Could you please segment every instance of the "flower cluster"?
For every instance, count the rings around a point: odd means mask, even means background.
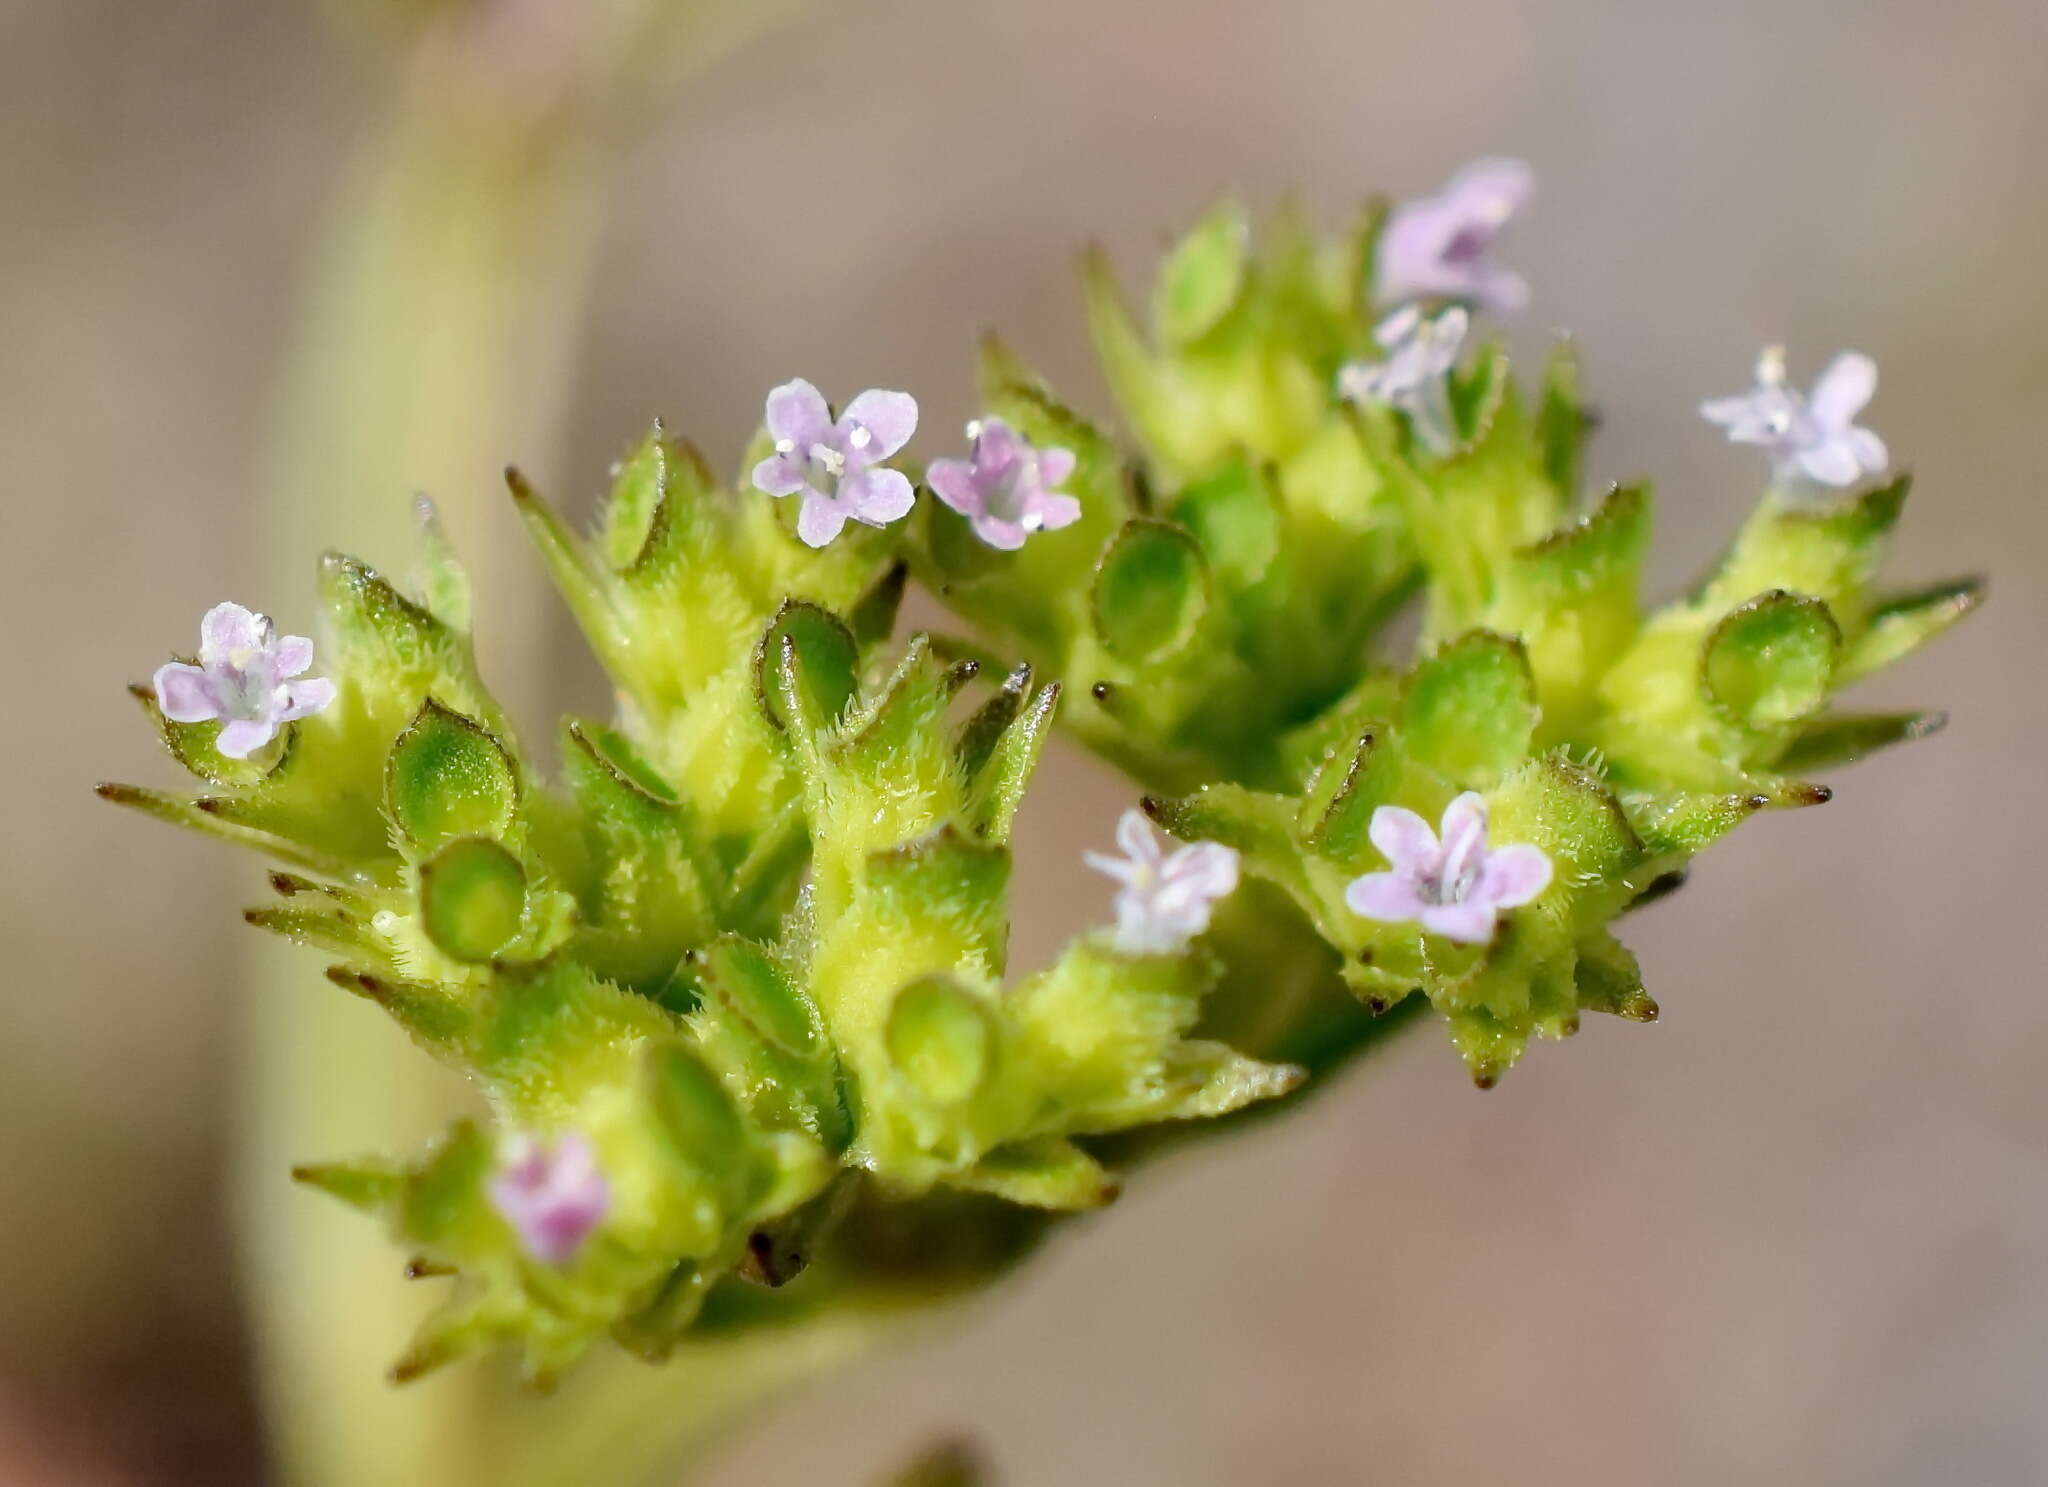
[[[1811,772],[1931,730],[1939,715],[1838,711],[1836,693],[1937,635],[1977,602],[1972,581],[1884,593],[1875,570],[1908,488],[1859,416],[1876,383],[1869,359],[1845,354],[1803,396],[1768,352],[1751,394],[1704,404],[1705,417],[1769,454],[1773,485],[1704,584],[1660,608],[1639,600],[1651,505],[1646,488],[1581,489],[1587,419],[1568,345],[1528,393],[1473,324],[1521,308],[1528,286],[1492,257],[1498,235],[1532,193],[1526,166],[1493,159],[1330,240],[1285,217],[1259,242],[1234,203],[1216,208],[1166,258],[1143,332],[1100,253],[1086,261],[1087,314],[1133,444],[1089,424],[990,338],[966,454],[899,470],[919,424],[910,394],[870,389],[838,411],[806,380],[775,387],[738,497],[659,426],[623,461],[595,532],[574,532],[514,471],[512,503],[619,696],[615,718],[566,720],[552,774],[520,743],[476,666],[465,577],[438,541],[416,595],[342,556],[325,561],[320,649],[233,604],[206,614],[197,661],[172,660],[134,692],[195,789],[102,788],[109,798],[270,856],[277,897],[248,920],[329,955],[331,981],[379,1006],[487,1096],[491,1127],[464,1121],[422,1155],[306,1166],[302,1179],[385,1220],[422,1269],[456,1282],[397,1370],[407,1378],[503,1338],[546,1380],[602,1338],[658,1359],[711,1312],[727,1328],[900,1301],[904,1254],[948,1256],[917,1277],[920,1300],[988,1281],[1060,1215],[1104,1204],[1156,1125],[1216,1120],[1324,1075],[1393,1025],[1396,1004],[1433,1005],[1481,1086],[1591,1010],[1647,1021],[1657,1010],[1613,921],[1677,886],[1693,857],[1752,813],[1826,800]],[[1007,974],[1010,839],[1023,794],[1055,720],[1147,792],[1089,864],[1115,881],[1113,919],[1030,976]],[[976,634],[892,636],[913,573]],[[1419,607],[1414,654],[1391,656],[1389,622]]]
[[[1382,1013],[1420,992],[1444,1017],[1476,1081],[1491,1085],[1535,1036],[1569,1034],[1587,1009],[1647,1020],[1655,1007],[1611,921],[1676,884],[1693,856],[1751,813],[1826,800],[1807,773],[1933,729],[1940,715],[1835,712],[1834,693],[1938,634],[1977,601],[1971,580],[1888,594],[1876,586],[1876,563],[1907,492],[1878,436],[1857,422],[1877,377],[1868,357],[1841,355],[1806,395],[1788,383],[1782,351],[1765,352],[1753,393],[1704,403],[1703,416],[1769,455],[1772,485],[1713,577],[1687,597],[1646,613],[1639,599],[1651,504],[1645,486],[1583,491],[1586,416],[1574,348],[1562,343],[1529,394],[1476,322],[1522,309],[1529,286],[1495,257],[1501,232],[1533,195],[1526,165],[1477,161],[1429,198],[1364,212],[1350,233],[1324,242],[1284,216],[1261,253],[1245,212],[1228,203],[1192,228],[1163,263],[1145,333],[1099,254],[1085,265],[1091,325],[1111,385],[1136,437],[1129,454],[1067,407],[998,342],[984,347],[982,402],[1024,435],[1075,450],[1076,519],[1015,556],[991,555],[941,509],[905,525],[914,570],[989,645],[1070,683],[1069,730],[1150,789],[1145,810],[1179,837],[1233,847],[1266,915],[1288,902],[1364,1008]],[[1422,634],[1410,660],[1381,660],[1387,623],[1419,599]],[[1170,883],[1172,862],[1131,851],[1133,884]],[[1223,906],[1225,939],[1248,911]]]

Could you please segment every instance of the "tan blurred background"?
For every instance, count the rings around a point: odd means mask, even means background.
[[[972,331],[995,322],[1062,386],[1101,409],[1069,271],[1079,241],[1104,236],[1134,282],[1165,234],[1226,187],[1267,203],[1292,189],[1332,220],[1371,186],[1412,194],[1482,151],[1533,160],[1543,191],[1507,251],[1537,286],[1528,334],[1571,327],[1606,415],[1595,473],[1659,477],[1662,581],[1676,584],[1735,522],[1758,472],[1693,415],[1698,398],[1739,388],[1758,344],[1783,338],[1804,373],[1853,344],[1885,371],[1871,420],[1921,479],[1895,558],[1901,579],[1988,568],[1995,602],[1965,629],[1869,690],[1869,704],[1943,703],[1956,720],[1938,739],[1838,775],[1830,808],[1757,823],[1710,857],[1683,895],[1629,925],[1666,1018],[1537,1048],[1498,1091],[1475,1094],[1437,1032],[1419,1029],[1296,1118],[1164,1168],[944,1334],[801,1389],[730,1442],[714,1483],[863,1483],[941,1430],[974,1434],[1013,1484],[1999,1484],[2048,1480],[2048,979],[2042,975],[2048,399],[2048,8],[2026,2],[1645,4],[1643,0],[827,1],[659,102],[624,162],[573,361],[568,444],[469,450],[478,489],[511,457],[587,501],[613,451],[657,412],[732,459],[774,380],[913,388],[935,430],[964,419]],[[224,1185],[250,862],[97,804],[95,778],[167,779],[123,692],[221,596],[265,603],[287,583],[259,567],[263,455],[325,205],[383,103],[378,65],[287,0],[0,0],[0,620],[13,674],[0,744],[10,794],[0,835],[0,1482],[228,1483],[265,1479]],[[1105,887],[1072,867],[1125,798],[1116,781],[1070,752],[1054,759],[1022,843],[1021,956],[1104,912]],[[596,695],[588,665],[553,614],[551,703]],[[367,410],[331,407],[334,438],[376,441]]]

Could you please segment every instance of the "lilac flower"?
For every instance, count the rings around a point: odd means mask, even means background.
[[[773,496],[803,495],[797,535],[809,546],[822,548],[838,536],[849,518],[878,527],[906,516],[914,504],[914,488],[904,474],[878,466],[906,445],[918,423],[916,400],[906,393],[870,389],[856,397],[835,423],[824,397],[808,382],[798,378],[775,388],[767,397],[765,420],[775,452],[756,466],[751,476],[756,487]]]
[[[1703,402],[1701,416],[1727,429],[1730,441],[1763,446],[1769,452],[1777,479],[1790,483],[1846,487],[1883,472],[1889,459],[1879,436],[1853,422],[1874,393],[1877,377],[1876,364],[1864,354],[1849,352],[1838,355],[1819,376],[1809,397],[1787,385],[1784,348],[1770,346],[1759,356],[1755,386],[1749,393]]]
[[[1518,159],[1490,158],[1474,161],[1459,171],[1437,195],[1405,203],[1391,214],[1379,239],[1377,273],[1381,302],[1393,304],[1422,299],[1453,299],[1502,315],[1518,312],[1528,301],[1528,286],[1521,276],[1491,263],[1489,253],[1495,238],[1531,195],[1534,185],[1533,171]]]
[[[561,1264],[570,1260],[609,1210],[609,1185],[598,1168],[592,1147],[584,1137],[568,1132],[549,1145],[526,1135],[508,1142],[499,1170],[488,1185],[491,1203],[517,1233],[526,1251],[547,1264]]]
[[[1469,791],[1455,798],[1442,814],[1440,839],[1421,816],[1400,807],[1377,807],[1368,832],[1375,847],[1388,859],[1392,870],[1365,874],[1348,885],[1344,900],[1355,913],[1387,922],[1419,921],[1426,930],[1454,940],[1482,944],[1491,938],[1499,912],[1529,903],[1546,889],[1554,873],[1548,856],[1536,846],[1519,844],[1488,850],[1486,805],[1479,794]]]
[[[1084,852],[1086,864],[1123,884],[1116,896],[1116,944],[1124,951],[1137,954],[1176,952],[1209,927],[1213,903],[1234,891],[1238,880],[1238,853],[1212,841],[1183,846],[1168,855],[1142,812],[1131,808],[1120,818],[1115,835],[1123,856]]]
[[[928,468],[926,481],[942,502],[968,518],[975,533],[987,544],[1003,551],[1020,549],[1031,532],[1060,529],[1080,519],[1080,501],[1056,489],[1074,472],[1076,459],[1072,451],[1057,447],[1038,448],[997,417],[970,422],[965,431],[972,442],[969,459],[935,459]]]
[[[337,694],[334,682],[323,679],[296,680],[312,665],[313,643],[305,637],[277,635],[271,619],[232,603],[217,604],[202,618],[199,665],[173,661],[160,667],[153,678],[157,700],[165,716],[178,723],[223,722],[215,747],[222,756],[241,760],[270,742],[284,723],[306,717],[328,706]]]
[[[1351,362],[1338,372],[1338,393],[1350,402],[1386,404],[1405,412],[1418,439],[1432,452],[1441,456],[1456,448],[1457,436],[1447,380],[1469,328],[1469,316],[1462,307],[1453,307],[1430,319],[1417,306],[1409,305],[1383,320],[1375,329],[1375,338],[1386,353],[1380,362]]]

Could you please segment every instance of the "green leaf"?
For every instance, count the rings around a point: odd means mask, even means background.
[[[1898,743],[1916,740],[1940,731],[1948,722],[1948,714],[1938,711],[1907,713],[1839,713],[1824,715],[1804,725],[1775,766],[1789,773],[1806,774],[1818,769],[1851,762],[1877,750]]]
[[[632,566],[645,550],[654,522],[667,494],[669,455],[663,424],[657,419],[651,431],[617,464],[612,489],[602,515],[599,538],[605,558],[613,569],[622,571]]]
[[[1209,568],[1227,588],[1240,591],[1260,581],[1280,549],[1282,516],[1278,497],[1267,472],[1240,461],[1184,490],[1172,509],[1172,518],[1186,527],[1207,560]]]
[[[654,1043],[647,1054],[647,1086],[651,1103],[661,1127],[682,1162],[707,1177],[733,1173],[745,1143],[745,1128],[734,1102],[716,1076],[689,1050],[673,1042]]]
[[[944,733],[944,719],[954,697],[979,671],[979,664],[971,660],[947,663],[939,658],[926,635],[913,636],[891,678],[847,721],[848,736],[839,747],[836,757],[842,765],[901,788],[942,775],[956,781],[954,755]]]
[[[293,1180],[322,1191],[357,1209],[371,1213],[380,1213],[398,1200],[409,1177],[404,1164],[380,1159],[365,1159],[358,1161],[304,1164],[293,1167],[291,1174]]]
[[[1657,1004],[1644,990],[1640,967],[1634,954],[1603,929],[1579,943],[1574,972],[1576,993],[1581,1007],[1639,1022],[1654,1022],[1660,1013]]]
[[[430,696],[390,750],[386,767],[386,805],[410,841],[427,850],[460,836],[496,837],[511,827],[520,801],[520,788],[513,761],[504,746],[477,722],[445,707]]]
[[[453,1000],[440,984],[398,980],[358,966],[337,965],[326,968],[326,979],[348,992],[375,1004],[426,1046],[446,1052],[473,1028],[473,1020],[468,1010]]]
[[[1488,631],[1472,631],[1452,641],[1418,666],[1408,681],[1400,735],[1405,756],[1421,760],[1459,787],[1486,789],[1525,759],[1539,715],[1528,661],[1518,641]]]
[[[1170,346],[1186,346],[1216,327],[1242,295],[1247,277],[1250,228],[1244,207],[1227,200],[1216,207],[1168,254],[1156,281],[1153,309],[1155,328],[1161,340]]]
[[[1709,696],[1736,721],[1750,727],[1766,727],[1791,722],[1812,713],[1825,701],[1841,646],[1841,633],[1826,605],[1813,597],[1777,591],[1758,596],[1728,614],[1707,637],[1702,654],[1702,676]]]
[[[1977,607],[1984,595],[1983,580],[1965,577],[1880,601],[1870,612],[1864,633],[1851,645],[1838,670],[1838,685],[1846,686],[1910,654],[1943,632]]]
[[[1028,696],[993,744],[986,763],[970,777],[969,821],[983,838],[998,845],[1008,840],[1025,791],[1051,733],[1061,694],[1061,684],[1052,681]]]
[[[1120,1183],[1093,1158],[1064,1138],[1043,1137],[998,1147],[965,1173],[951,1180],[954,1187],[999,1197],[1007,1201],[1055,1211],[1082,1211],[1102,1206],[1118,1196]]]
[[[463,1121],[457,1123],[406,1186],[400,1228],[407,1238],[430,1245],[444,1240],[473,1221],[485,1204],[483,1187],[494,1161],[491,1141],[475,1123]]]
[[[653,509],[644,542],[623,573],[626,581],[642,589],[687,573],[693,565],[713,566],[717,561],[713,556],[729,538],[719,516],[723,494],[709,465],[695,446],[684,440],[662,440],[657,446],[660,462],[654,473],[659,479],[659,500]]]
[[[427,609],[452,631],[467,634],[472,626],[472,596],[470,579],[447,537],[433,501],[422,495],[415,503],[420,554],[414,583]]]
[[[886,643],[891,636],[906,591],[909,572],[907,564],[899,562],[890,566],[864,593],[854,600],[848,611],[849,626],[858,647],[864,650]]]
[[[1382,799],[1370,786],[1368,771],[1380,730],[1366,729],[1348,747],[1333,750],[1318,769],[1305,792],[1300,819],[1305,847],[1344,865],[1357,863],[1366,850],[1371,817]]]
[[[988,1012],[979,998],[951,978],[933,976],[916,981],[899,992],[891,1006],[885,1032],[887,1050],[893,1066],[922,1097],[938,1106],[957,1106],[972,1098],[986,1083],[994,1063],[996,1034]]]
[[[526,876],[517,858],[492,839],[464,836],[448,843],[419,869],[422,926],[438,948],[455,960],[473,964],[489,962],[519,935],[523,923],[526,895]]]
[[[1588,596],[1604,596],[1617,590],[1633,624],[1637,576],[1651,537],[1649,488],[1642,485],[1616,485],[1609,490],[1600,506],[1578,521],[1515,553],[1516,583],[1527,593],[1526,608],[1538,612],[1546,606],[1582,603]]]
[[[1195,542],[1183,528],[1157,519],[1139,518],[1126,523],[1112,539],[1097,566],[1091,597],[1096,629],[1110,653],[1134,666],[1164,659],[1181,649],[1190,640],[1208,607],[1209,583],[1206,565]]]
[[[353,863],[277,835],[230,820],[217,809],[214,800],[198,801],[142,787],[110,782],[95,786],[95,794],[106,801],[135,809],[160,820],[264,853],[282,862],[325,877],[344,879],[355,875]]]
[[[1087,322],[1106,379],[1115,397],[1135,426],[1153,436],[1163,431],[1165,389],[1150,350],[1134,323],[1107,252],[1098,244],[1090,244],[1082,259],[1082,279]]]
[[[1535,421],[1537,438],[1542,448],[1544,471],[1563,499],[1571,501],[1579,485],[1584,445],[1591,421],[1582,400],[1580,365],[1575,342],[1566,336],[1555,343],[1545,366],[1540,399]]]
[[[1597,775],[1555,754],[1528,762],[1501,786],[1491,802],[1492,839],[1497,844],[1530,841],[1552,857],[1557,885],[1614,885],[1644,858],[1644,845],[1619,800]]]
[[[509,466],[503,473],[516,509],[553,580],[593,647],[606,659],[625,653],[629,638],[615,606],[606,575],[587,547],[517,469]]]
[[[950,824],[924,838],[870,854],[864,859],[863,871],[878,912],[901,933],[968,931],[989,965],[1000,968],[1006,948],[1007,924],[1003,909],[1012,866],[1009,850],[997,843],[967,838]]]
[[[782,965],[765,948],[736,936],[725,934],[697,953],[696,971],[713,999],[764,1043],[791,1058],[813,1063],[824,1058],[831,1052],[818,1011]]]
[[[1018,665],[1009,672],[997,693],[967,718],[956,735],[955,750],[962,779],[971,783],[988,763],[1003,735],[1015,718],[1026,696],[1030,695],[1032,670],[1028,663]]]
[[[858,691],[859,649],[852,631],[836,615],[808,601],[788,599],[781,606],[755,650],[756,692],[766,716],[778,729],[787,730],[789,721],[776,677],[786,640],[793,649],[797,682],[803,690],[806,707],[823,727],[836,723]]]

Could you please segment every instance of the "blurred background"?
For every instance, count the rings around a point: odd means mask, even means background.
[[[1654,1028],[1599,1022],[1480,1095],[1434,1028],[1405,1035],[1295,1117],[1169,1163],[997,1293],[918,1341],[796,1389],[724,1443],[712,1483],[866,1483],[942,1432],[971,1434],[1012,1484],[1968,1484],[2048,1480],[2048,1000],[2039,945],[2048,535],[2040,440],[2048,394],[2048,8],[2022,1],[1662,4],[1631,0],[1027,0],[701,1],[656,47],[592,42],[587,22],[629,1],[0,0],[0,622],[17,680],[0,745],[10,795],[0,835],[0,1482],[181,1484],[272,1481],[250,1323],[294,1304],[240,1255],[253,1229],[337,1254],[322,1313],[284,1328],[302,1363],[357,1313],[363,1388],[403,1340],[395,1259],[373,1228],[288,1185],[288,1163],[425,1135],[431,1120],[348,1052],[395,1037],[296,967],[270,976],[235,911],[259,890],[254,862],[96,803],[97,778],[170,779],[124,693],[230,595],[301,626],[315,551],[338,540],[402,570],[407,499],[430,489],[482,575],[481,628],[531,732],[599,687],[496,496],[496,468],[515,459],[572,507],[590,502],[613,455],[658,413],[731,462],[776,380],[914,389],[936,430],[966,418],[973,331],[992,323],[1082,405],[1106,413],[1073,290],[1075,248],[1098,236],[1137,284],[1163,240],[1225,189],[1267,205],[1292,192],[1334,223],[1369,189],[1418,194],[1478,153],[1523,155],[1543,184],[1504,252],[1536,285],[1526,344],[1571,328],[1605,417],[1595,475],[1657,477],[1663,582],[1699,567],[1753,498],[1759,463],[1697,420],[1698,399],[1743,388],[1759,344],[1786,340],[1802,379],[1846,345],[1875,355],[1885,375],[1869,420],[1920,478],[1894,560],[1900,579],[1990,570],[1994,602],[1863,702],[1952,708],[1947,733],[1838,775],[1833,806],[1755,823],[1710,856],[1684,893],[1628,925],[1666,1015]],[[1106,912],[1107,889],[1073,861],[1106,837],[1125,788],[1070,749],[1051,760],[1020,845],[1019,961]]]

